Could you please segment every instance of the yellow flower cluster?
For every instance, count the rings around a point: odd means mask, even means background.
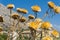
[[[20,14],[14,13],[10,15],[12,16],[11,17],[14,19],[18,19],[19,15]]]
[[[59,33],[55,30],[54,31],[53,29],[52,34],[54,37],[59,37]]]
[[[39,6],[36,5],[31,7],[34,12],[38,12],[42,10],[41,9]]]
[[[27,20],[25,19],[27,18],[23,17],[19,19],[21,23],[22,22],[25,22]]]
[[[49,29],[51,26],[50,22],[46,22],[48,21],[44,22],[41,24],[41,28],[45,29]]]
[[[52,1],[49,1],[48,4],[49,7],[53,9],[55,13],[60,13],[60,7],[55,5]]]
[[[26,14],[27,13],[29,12],[25,9],[23,9],[22,12]]]
[[[51,1],[50,2],[49,0],[48,5],[50,8],[54,8],[55,4]]]
[[[30,22],[29,24],[29,28],[30,27],[36,30],[37,29],[39,28],[41,23],[40,19],[36,19],[34,22]]]
[[[60,7],[58,6],[56,6],[54,10],[56,13],[60,13]]]
[[[42,19],[38,18],[36,18],[35,21],[38,22],[42,22]]]
[[[29,19],[34,19],[35,17],[34,16],[30,14],[29,17]]]
[[[14,8],[14,5],[13,4],[9,4],[8,3],[7,8],[10,9]]]
[[[17,10],[16,8],[17,12],[21,12],[22,8],[17,8]]]
[[[24,13],[25,14],[29,12],[25,9],[19,8],[17,8],[17,12]]]
[[[39,25],[34,22],[30,22],[29,24],[29,28],[30,27],[36,30],[38,26]]]
[[[47,37],[43,37],[42,40],[53,40],[53,38],[49,36],[45,36]]]

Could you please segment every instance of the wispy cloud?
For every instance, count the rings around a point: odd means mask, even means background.
[[[53,25],[54,29],[58,29],[56,30],[60,31],[60,25],[59,24],[55,24]]]

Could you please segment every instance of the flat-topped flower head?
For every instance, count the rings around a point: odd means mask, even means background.
[[[51,1],[50,2],[49,0],[48,5],[50,8],[54,8],[55,4]]]
[[[29,12],[25,9],[23,9],[22,12],[23,13],[25,14]]]
[[[3,22],[4,21],[2,16],[0,14],[0,22]]]
[[[32,21],[34,22],[30,22],[28,23],[29,27],[34,28],[32,29],[37,30],[40,26],[41,22],[39,21]]]
[[[18,19],[19,18],[19,14],[15,13],[11,14],[11,17],[14,19]]]
[[[27,25],[29,25],[29,27],[34,28],[32,29],[36,30],[38,26],[35,22],[31,22]]]
[[[25,9],[21,8],[17,8],[17,12],[24,13],[25,14],[29,12]]]
[[[43,40],[53,40],[53,38],[49,36],[46,36],[41,39]]]
[[[8,4],[7,7],[9,9],[11,9],[15,7],[14,4]]]
[[[45,21],[47,22],[43,22],[41,25],[41,28],[46,29],[48,29],[53,26],[49,23],[51,22]]]
[[[34,16],[30,14],[28,17],[30,19],[34,19],[35,17]]]
[[[35,5],[31,7],[34,12],[40,12],[41,10],[41,8],[39,6]]]
[[[15,9],[18,11],[16,12],[22,13],[22,10],[24,9],[20,8]]]
[[[59,14],[60,12],[60,7],[58,6],[56,6],[54,10],[55,13]]]
[[[38,25],[38,28],[40,28],[42,23],[43,23],[43,20],[41,18],[37,18],[33,21]]]
[[[59,33],[55,30],[53,30],[52,33],[53,36],[58,38],[59,37]]]
[[[21,23],[22,22],[25,22],[27,20],[25,19],[27,18],[23,17],[19,19]]]
[[[36,18],[35,21],[38,22],[42,22],[42,19],[38,18]]]

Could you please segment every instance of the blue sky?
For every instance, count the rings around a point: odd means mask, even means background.
[[[40,6],[42,11],[38,13],[38,17],[41,18],[44,14],[48,8],[47,2],[48,3],[50,1],[54,2],[57,6],[60,6],[60,0],[0,0],[0,4],[1,3],[6,6],[6,5],[11,3],[15,5],[14,11],[16,11],[16,8],[20,7],[18,8],[24,8],[28,10],[28,14],[24,16],[28,17],[26,16],[29,14],[33,14],[33,11],[31,10],[31,6],[36,5]],[[55,28],[56,29],[59,31],[60,29],[60,14],[57,15],[56,14],[53,18],[49,18],[47,17],[43,20],[46,21],[50,21],[53,25]]]

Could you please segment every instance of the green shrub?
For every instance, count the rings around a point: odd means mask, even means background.
[[[4,35],[0,35],[0,40],[6,40],[7,38],[7,34],[2,34]]]

